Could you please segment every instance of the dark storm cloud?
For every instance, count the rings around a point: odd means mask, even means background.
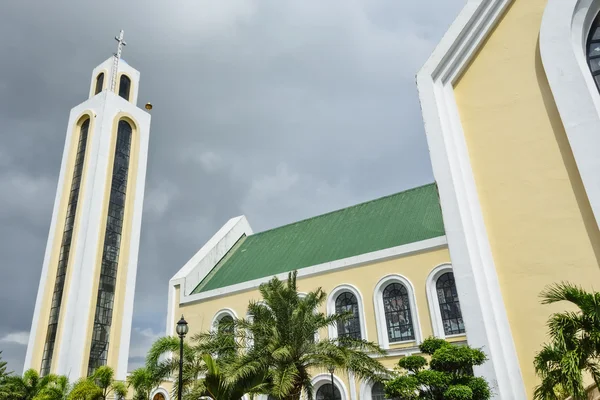
[[[29,330],[52,209],[69,109],[86,99],[91,70],[114,52],[114,35],[124,28],[128,44],[123,57],[141,72],[140,105],[150,100],[154,105],[147,182],[135,306],[131,364],[141,362],[146,348],[164,329],[168,280],[228,218],[245,213],[256,231],[415,186],[432,180],[414,80],[414,76],[463,4],[464,0],[278,1],[179,1],[175,2],[109,1],[100,2],[19,0],[3,2],[0,8],[0,233],[1,270],[5,279],[0,280],[0,346],[11,368],[20,372],[25,352],[24,342]]]

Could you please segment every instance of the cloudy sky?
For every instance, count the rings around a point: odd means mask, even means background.
[[[149,161],[134,314],[130,368],[138,366],[151,342],[165,331],[168,280],[228,218],[245,213],[255,232],[433,181],[414,77],[466,0],[302,0],[54,1],[20,0],[0,4],[0,268],[0,349],[10,368],[21,373],[53,205],[69,110],[86,99],[91,71],[115,51],[114,35],[124,28],[127,44],[123,58],[141,72],[140,104],[153,102]]]

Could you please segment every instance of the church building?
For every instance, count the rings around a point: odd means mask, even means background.
[[[530,400],[539,381],[534,372],[533,357],[547,339],[546,319],[554,312],[564,310],[564,305],[541,305],[539,293],[550,284],[566,281],[597,291],[600,272],[600,0],[469,0],[416,77],[435,182],[263,232],[254,232],[246,216],[232,217],[169,281],[166,334],[176,336],[175,325],[183,313],[192,334],[213,329],[225,318],[245,317],[249,301],[260,299],[258,286],[276,276],[284,280],[290,271],[297,270],[300,290],[307,292],[320,287],[329,295],[321,311],[329,314],[350,311],[354,316],[346,323],[318,334],[322,337],[352,336],[376,342],[388,352],[380,361],[392,369],[401,357],[419,352],[419,344],[430,335],[483,349],[489,359],[474,372],[490,381],[496,400]],[[121,33],[117,54],[98,66],[91,75],[88,99],[71,110],[44,262],[24,368],[67,375],[73,380],[87,375],[103,364],[113,367],[121,381],[126,378],[151,115],[136,106],[140,74],[120,57],[124,41]],[[339,400],[383,400],[383,385],[365,382],[343,371],[328,372],[316,370],[312,380],[317,399],[323,399],[333,390]],[[172,382],[166,381],[152,393],[153,399],[171,400]]]
[[[351,310],[355,316],[346,324],[322,333],[330,337],[349,335],[374,341],[389,351],[382,363],[392,369],[401,356],[417,353],[420,341],[431,335],[482,348],[490,359],[474,372],[490,381],[497,400],[530,400],[539,381],[534,372],[533,357],[547,339],[546,321],[552,312],[564,310],[564,305],[541,305],[539,294],[548,285],[565,280],[592,290],[600,281],[600,45],[599,0],[469,0],[416,77],[435,181],[434,183],[256,234],[245,216],[230,219],[170,280],[167,335],[175,335],[175,325],[183,313],[189,324],[191,334],[212,329],[224,318],[245,316],[249,300],[259,300],[258,286],[275,276],[285,280],[289,271],[297,270],[299,288],[305,292],[320,287],[329,295],[322,311],[329,313]],[[345,400],[382,400],[382,388],[338,371],[334,375],[335,397]],[[332,392],[328,371],[315,371],[313,382],[317,400]],[[169,383],[155,392],[169,400]]]
[[[71,110],[67,127],[65,144],[47,244],[36,301],[24,368],[38,370],[42,376],[51,373],[66,375],[72,381],[88,376],[99,366],[108,365],[115,369],[117,379],[126,379],[132,318],[146,169],[150,121],[149,113],[137,107],[140,73],[120,58],[124,43],[121,31],[117,53],[95,68],[91,76],[88,99]]]

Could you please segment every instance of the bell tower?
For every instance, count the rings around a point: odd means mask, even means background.
[[[115,369],[116,379],[125,379],[128,359],[146,171],[150,123],[150,114],[136,106],[140,79],[140,73],[120,58],[124,43],[122,30],[117,38],[117,52],[94,69],[91,77],[88,99],[72,109],[70,113],[58,183],[25,362],[25,369],[34,368],[42,374],[55,373],[69,376],[71,381],[89,375],[99,366],[107,365]]]

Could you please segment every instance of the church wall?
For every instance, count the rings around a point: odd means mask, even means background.
[[[386,276],[394,274],[401,275],[411,282],[414,289],[418,319],[422,338],[433,335],[432,321],[430,317],[426,289],[427,279],[431,271],[441,264],[449,263],[450,259],[447,247],[443,247],[389,260],[311,276],[298,278],[298,287],[300,292],[307,292],[320,287],[329,295],[339,285],[352,285],[362,298],[362,307],[366,330],[366,339],[377,343],[378,335],[374,304],[375,289],[379,281]],[[188,338],[196,333],[209,330],[216,314],[228,309],[238,317],[245,317],[249,300],[260,300],[260,295],[257,289],[227,295],[185,304],[179,304],[174,313],[174,320],[169,322],[174,325],[183,313],[189,324]],[[395,367],[400,357],[409,353],[418,352],[417,343],[413,341],[407,343],[391,344],[389,350],[391,355],[381,360],[384,365],[391,369]],[[342,374],[341,378],[349,391],[351,387],[349,379]],[[380,321],[379,327],[386,336],[385,321]],[[455,341],[465,341],[465,335],[448,339]],[[175,299],[180,299],[180,288],[175,287]],[[320,337],[327,337],[328,331],[319,332]],[[327,300],[320,311],[327,312]],[[355,381],[355,391],[359,390],[360,382]],[[316,371],[315,375],[319,373],[324,371]]]
[[[592,284],[600,279],[599,261],[600,235],[540,60],[538,37],[546,0],[515,0],[455,86],[455,94],[486,228],[525,384],[530,398],[537,382],[532,365],[534,355],[546,339],[546,322],[551,312],[565,309],[565,304],[550,306],[540,304],[539,292],[547,285],[564,280],[582,285],[586,289],[592,289]]]

